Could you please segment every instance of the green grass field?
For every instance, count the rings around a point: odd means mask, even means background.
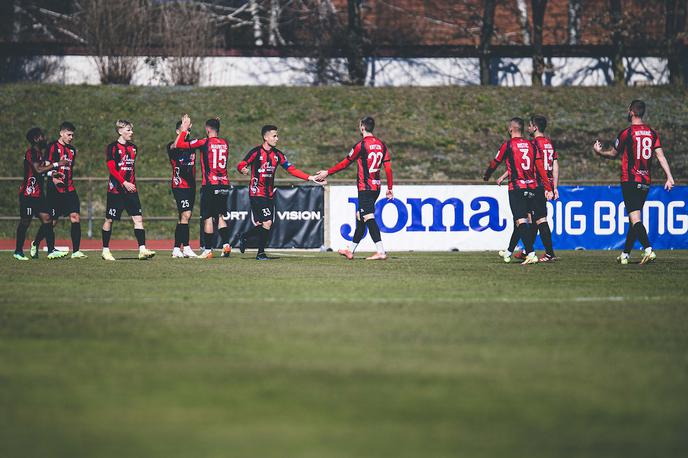
[[[0,256],[0,456],[5,457],[500,457],[688,457],[688,265],[685,252],[660,252],[656,264],[618,266],[612,252],[563,252],[557,264],[528,266],[506,265],[493,253],[396,253],[385,263],[347,262],[331,253],[286,253],[277,260],[259,264],[249,254],[208,261],[172,260],[165,255],[147,262],[123,259],[105,264],[94,251],[88,260],[14,262],[7,251]]]

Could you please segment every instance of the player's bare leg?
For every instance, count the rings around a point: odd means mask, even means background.
[[[30,225],[32,217],[26,218],[21,218],[17,227],[16,234],[16,243],[14,255],[13,255],[15,259],[22,261],[26,261],[30,259],[24,255],[23,248],[26,236],[26,233]]]
[[[516,221],[517,228],[526,251],[528,253],[525,259],[522,263],[523,265],[530,264],[534,264],[538,262],[538,259],[534,251],[533,246],[533,242],[531,233],[527,218],[523,218]]]

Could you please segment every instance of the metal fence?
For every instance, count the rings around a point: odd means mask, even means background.
[[[105,200],[107,177],[75,177],[73,181],[78,182],[77,187],[82,205],[82,218],[86,218],[87,226],[87,238],[93,238],[93,226],[94,220],[102,220],[103,215],[96,212],[95,203]],[[395,179],[395,184],[414,185],[465,185],[486,184],[481,180],[456,179],[449,180],[410,179]],[[594,185],[617,184],[619,180],[562,180],[561,184],[576,185]],[[167,191],[170,181],[169,177],[137,177],[137,183],[150,183],[167,185],[163,188]],[[174,211],[166,215],[146,215],[145,219],[151,221],[177,221],[178,217]],[[277,186],[292,186],[305,184],[302,180],[287,178],[274,180]],[[351,185],[355,182],[350,178],[330,178],[327,183],[339,185]],[[0,221],[15,221],[20,219],[17,215],[4,214],[10,209],[3,208],[0,217]],[[0,177],[0,184],[15,182],[19,184],[24,179],[20,177]],[[248,185],[248,178],[243,177],[233,180],[233,185]],[[171,197],[168,204],[173,205]],[[163,198],[160,194],[157,198]],[[147,195],[143,193],[142,198]]]

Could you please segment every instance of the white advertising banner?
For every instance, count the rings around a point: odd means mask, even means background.
[[[480,186],[401,186],[394,187],[395,200],[389,201],[384,197],[386,189],[382,190],[376,205],[376,219],[380,228],[385,249],[392,251],[424,250],[428,251],[459,250],[497,250],[506,248],[513,226],[508,201],[507,186],[500,187],[492,185]],[[330,241],[332,248],[337,249],[350,245],[355,226],[355,215],[358,199],[356,186],[332,186],[329,193]],[[367,233],[359,248],[364,251],[374,251],[374,245]]]

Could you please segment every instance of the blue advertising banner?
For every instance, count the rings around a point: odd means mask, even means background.
[[[548,203],[548,216],[552,230],[554,246],[558,249],[623,249],[628,222],[620,186],[559,186],[559,200]],[[643,211],[642,219],[647,229],[653,248],[660,249],[688,249],[688,187],[684,186],[675,187],[669,193],[660,186],[652,186]],[[535,247],[542,248],[539,240]],[[641,247],[636,241],[636,249]]]

